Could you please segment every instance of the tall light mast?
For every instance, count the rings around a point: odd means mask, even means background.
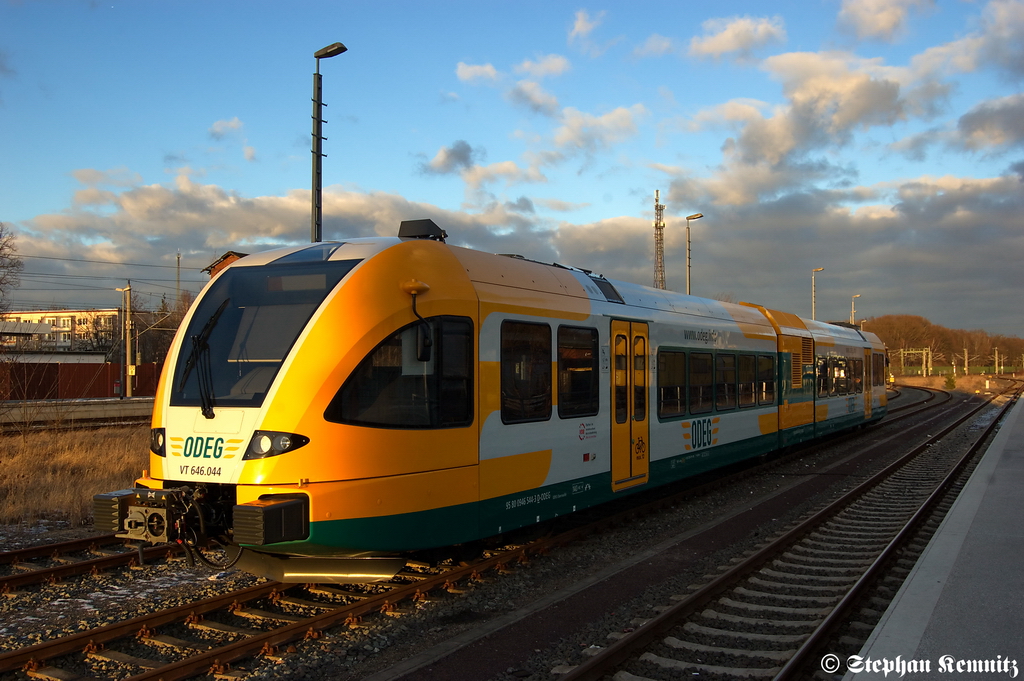
[[[664,213],[665,205],[660,203],[660,190],[656,190],[655,195],[655,215],[654,219],[655,251],[654,278],[653,287],[659,289],[666,289],[664,261]]]

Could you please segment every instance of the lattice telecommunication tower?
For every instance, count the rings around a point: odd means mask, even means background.
[[[654,288],[662,289],[666,288],[665,278],[664,257],[664,213],[665,205],[660,203],[660,190],[656,190],[655,195],[655,212],[654,223],[655,245]]]

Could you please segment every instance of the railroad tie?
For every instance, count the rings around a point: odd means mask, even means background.
[[[788,661],[796,651],[796,648],[783,651],[773,650],[775,651],[751,650],[710,646],[683,640],[670,636],[665,638],[663,642],[668,646],[674,648],[700,654],[722,654],[739,657],[747,657],[762,658],[784,663]]]
[[[697,669],[704,672],[724,675],[731,678],[745,677],[750,678],[764,678],[771,679],[780,671],[781,667],[768,669],[760,668],[735,668],[694,663],[681,661],[669,658],[665,658],[648,652],[641,655],[640,660],[650,662],[668,669]]]
[[[93,659],[138,667],[145,669],[154,669],[164,665],[166,663],[141,658],[128,654],[113,650],[101,650],[88,653],[88,657]]]
[[[204,651],[209,650],[213,647],[208,643],[188,641],[167,635],[158,634],[158,635],[147,636],[141,639],[143,642],[152,643],[156,645],[168,647],[180,650],[187,650]]]
[[[77,681],[82,678],[74,673],[55,667],[48,666],[33,670],[27,670],[26,673],[30,678],[37,679],[44,681]]]

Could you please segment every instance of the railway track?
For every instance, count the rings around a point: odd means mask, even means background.
[[[1014,396],[964,453],[920,456],[983,408],[973,410],[840,498],[800,522],[735,565],[645,618],[630,623],[629,632],[613,632],[610,645],[590,649],[597,653],[576,667],[560,669],[566,681],[612,677],[618,681],[669,678],[685,674],[692,678],[790,679],[814,673],[803,667],[828,639],[841,623],[850,617],[856,606],[862,608],[859,616],[880,616],[885,604],[876,595],[865,609],[865,594],[889,569],[904,573],[926,541],[915,534],[925,522],[934,530],[968,476],[983,443],[1022,390],[1018,385]],[[890,567],[897,557],[905,564]],[[873,622],[861,626],[869,632]]]
[[[396,613],[437,590],[457,590],[459,581],[477,580],[486,569],[501,568],[595,531],[594,525],[586,525],[527,546],[517,546],[471,566],[453,568],[443,573],[429,574],[416,565],[399,583],[373,586],[354,592],[329,588],[309,588],[268,583],[205,600],[173,611],[165,611],[89,630],[76,635],[0,655],[0,674],[22,668],[33,678],[66,678],[96,674],[95,665],[120,665],[119,677],[125,677],[125,670],[149,669],[130,678],[183,678],[213,672],[225,677],[231,674],[228,666],[257,655],[277,655],[299,640],[315,636],[326,628],[356,624],[359,618],[370,613]],[[601,521],[611,526],[625,522],[624,518],[649,513],[677,500],[670,496]],[[942,404],[950,395],[939,393],[928,400]],[[215,634],[228,641],[209,640]],[[700,488],[682,494],[701,493]]]
[[[0,576],[0,594],[10,595],[19,588],[44,583],[53,583],[76,576],[97,573],[122,567],[131,567],[150,561],[175,556],[181,551],[174,547],[133,545],[110,534],[51,544],[24,548],[0,553],[0,568],[7,573]]]
[[[491,569],[502,571],[513,562],[527,560],[530,554],[550,549],[554,541],[565,541],[565,536],[502,550],[470,565],[426,572],[419,564],[404,569],[392,582],[357,585],[346,589],[321,585],[298,586],[267,582],[188,604],[100,627],[19,650],[0,654],[0,674],[20,669],[34,679],[70,679],[91,675],[90,665],[96,661],[149,670],[129,677],[133,679],[182,679],[204,673],[228,674],[230,664],[259,654],[273,656],[295,641],[318,637],[325,628],[342,625],[359,626],[361,616],[373,613],[402,614],[402,608],[428,598],[429,592],[438,589],[457,591],[460,580],[482,580],[481,573]],[[201,637],[188,638],[156,633],[157,627],[219,635],[227,640],[212,644]]]

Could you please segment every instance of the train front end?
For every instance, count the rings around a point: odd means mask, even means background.
[[[321,244],[247,257],[221,272],[204,290],[176,336],[157,390],[152,424],[150,469],[133,488],[94,496],[95,525],[130,540],[182,545],[189,558],[219,569],[233,566],[283,582],[360,582],[391,578],[405,563],[401,542],[390,545],[354,536],[350,520],[381,513],[361,490],[368,480],[388,480],[422,472],[403,464],[380,467],[389,443],[351,437],[353,428],[325,419],[343,384],[366,352],[365,345],[393,328],[412,328],[405,336],[423,343],[435,330],[415,309],[416,294],[425,312],[440,305],[440,277],[450,278],[450,263],[430,264],[442,245],[387,238]],[[409,257],[424,264],[416,272],[433,280],[436,289],[402,287],[410,269]]]

